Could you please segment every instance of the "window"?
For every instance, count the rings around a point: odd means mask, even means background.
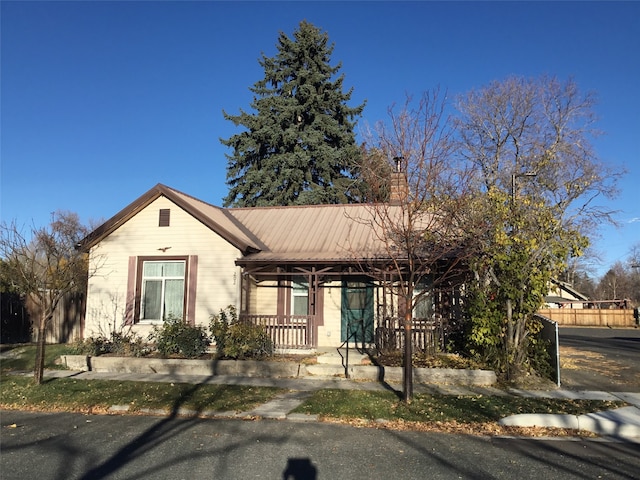
[[[142,270],[141,300],[140,311],[140,320],[151,321],[158,321],[166,319],[170,315],[181,318],[184,314],[185,282],[186,261],[142,261]]]
[[[416,297],[420,296],[414,305],[413,314],[413,319],[431,319],[433,312],[433,301],[432,294],[426,284],[421,283],[414,286],[414,302]]]
[[[170,226],[170,209],[160,209],[159,212],[159,226],[162,227],[166,227]]]
[[[307,280],[305,277],[297,276],[292,278],[291,311],[291,315],[309,315],[309,285]]]

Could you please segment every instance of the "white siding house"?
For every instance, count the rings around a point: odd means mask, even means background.
[[[384,240],[376,229],[375,211],[368,205],[325,205],[224,209],[206,203],[181,192],[158,184],[90,234],[80,245],[89,252],[91,271],[98,272],[89,279],[84,337],[104,335],[127,327],[144,338],[154,327],[173,314],[194,325],[208,326],[211,316],[233,304],[242,320],[263,325],[279,348],[340,347],[343,343],[372,344],[379,331],[399,329],[399,305],[393,300],[391,275],[380,281],[373,272],[385,271]],[[387,211],[392,216],[400,214],[398,205]]]
[[[215,231],[210,224],[205,224],[171,198],[175,192],[156,187],[158,193],[130,211],[126,209],[89,237],[91,271],[97,272],[89,280],[88,286],[84,336],[89,337],[116,331],[130,325],[134,332],[144,337],[169,314],[184,316],[191,324],[207,326],[211,315],[230,305],[239,304],[240,268],[235,265],[235,260],[242,255],[241,249]]]

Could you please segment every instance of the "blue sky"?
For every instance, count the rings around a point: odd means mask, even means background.
[[[347,88],[353,87],[352,105],[368,100],[360,127],[385,119],[388,106],[402,103],[407,93],[416,95],[439,86],[453,96],[511,75],[572,77],[582,90],[598,93],[599,128],[607,134],[595,143],[602,160],[627,168],[628,174],[621,183],[621,195],[607,206],[617,210],[621,228],[602,227],[595,245],[604,258],[599,274],[615,261],[627,259],[630,247],[640,241],[640,3],[634,2],[228,2],[21,2],[1,1],[1,216],[4,221],[16,219],[20,225],[45,225],[55,209],[76,211],[84,221],[109,218],[157,183],[163,183],[219,206],[227,192],[225,147],[218,141],[239,131],[222,117],[222,109],[232,114],[249,107],[252,97],[248,88],[264,76],[257,60],[262,52],[272,57],[280,30],[290,35],[303,18],[326,31],[334,44],[333,63],[341,62]]]

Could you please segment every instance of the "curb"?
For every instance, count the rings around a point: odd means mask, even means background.
[[[612,410],[582,415],[550,414],[520,414],[503,418],[498,423],[505,426],[530,427],[540,427],[563,428],[589,431],[601,435],[636,441],[640,441],[640,409],[634,406],[630,406]]]

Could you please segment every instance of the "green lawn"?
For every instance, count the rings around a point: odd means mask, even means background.
[[[4,357],[0,361],[0,369],[3,371],[33,371],[35,364],[36,346],[31,344],[25,345],[3,345],[1,350]],[[53,344],[45,346],[45,368],[52,369],[57,369],[64,368],[56,364],[56,360],[62,355],[72,353],[70,345],[62,344]]]
[[[56,378],[46,379],[42,385],[36,386],[31,377],[8,375],[3,375],[0,382],[0,408],[68,411],[104,411],[113,405],[128,405],[131,412],[146,408],[172,410],[179,408],[185,408],[200,411],[245,411],[268,401],[285,390],[274,388],[259,388],[244,386],[175,384],[143,382],[99,380],[78,380],[71,378]]]
[[[381,419],[388,420],[400,420],[414,422],[445,422],[474,423],[493,422],[510,415],[524,413],[548,413],[577,415],[624,406],[624,402],[610,402],[606,401],[530,398],[510,396],[460,396],[416,394],[410,404],[403,403],[393,392],[382,391],[378,392],[335,390],[322,390],[317,392],[295,411],[299,413],[317,414],[325,417],[338,418],[359,418],[369,420]]]
[[[247,411],[285,391],[277,388],[222,385],[202,385],[102,380],[83,380],[70,378],[46,378],[42,385],[35,385],[32,376],[17,373],[34,370],[35,345],[3,347],[2,372],[0,379],[0,408],[10,409],[97,412],[105,411],[113,405],[127,405],[132,412],[144,409],[162,409],[169,412],[181,408],[199,411]],[[530,398],[510,396],[456,396],[416,394],[411,404],[405,404],[393,392],[385,391],[339,390],[327,389],[316,392],[295,411],[345,421],[356,419],[413,422],[423,425],[433,425],[447,422],[471,426],[497,422],[501,418],[518,413],[548,413],[577,415],[625,406],[623,402]],[[58,356],[71,352],[68,345],[47,345],[46,350],[46,368],[55,368]]]

